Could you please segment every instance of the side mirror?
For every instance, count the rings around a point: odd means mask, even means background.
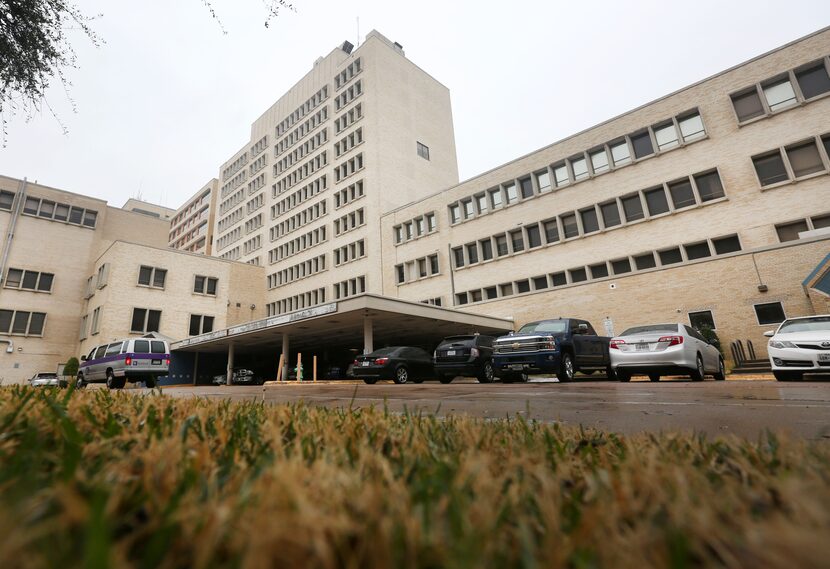
[[[768,337],[773,337],[775,333],[773,330],[769,330],[765,332],[764,331],[763,336]]]
[[[583,323],[579,323],[577,327],[577,332],[580,334],[585,334],[588,332],[588,328],[587,324]]]
[[[80,358],[81,361],[83,362],[87,361],[87,359],[86,355],[82,355]]]

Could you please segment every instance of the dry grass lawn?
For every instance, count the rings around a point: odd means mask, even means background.
[[[389,414],[382,410],[339,410],[143,396],[97,390],[84,392],[0,388],[0,567],[202,567],[403,568],[570,567],[574,568],[715,567],[784,568],[828,567],[830,563],[830,449],[826,444],[782,439],[770,434],[758,442],[673,434],[626,437],[604,432],[539,424],[520,419],[495,421]]]

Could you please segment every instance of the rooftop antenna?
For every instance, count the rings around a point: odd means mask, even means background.
[[[360,33],[359,20],[359,16],[356,17],[357,31],[356,46],[359,47],[360,43]]]

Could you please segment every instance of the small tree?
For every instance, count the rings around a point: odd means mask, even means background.
[[[79,360],[73,356],[68,360],[64,366],[64,375],[70,377],[74,380],[77,375],[79,368]]]
[[[709,343],[717,348],[719,352],[723,355],[723,351],[719,337],[715,330],[711,326],[704,324],[699,327],[698,330],[702,337]]]

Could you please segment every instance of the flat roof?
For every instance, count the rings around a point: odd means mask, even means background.
[[[315,350],[321,352],[330,347],[363,347],[363,317],[371,317],[373,325],[373,343],[376,348],[386,345],[415,345],[433,343],[445,336],[474,333],[499,335],[514,329],[513,319],[482,315],[371,294],[365,294],[294,312],[253,321],[172,343],[171,350],[181,352],[226,352],[230,344],[234,344],[235,353],[253,353],[270,349],[281,351],[283,335],[288,334],[291,351]]]

